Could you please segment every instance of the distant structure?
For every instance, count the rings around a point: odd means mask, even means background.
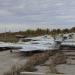
[[[16,38],[26,38],[26,36],[22,35],[16,35]]]
[[[19,41],[20,42],[25,38],[27,37],[23,35],[16,35],[16,37]]]

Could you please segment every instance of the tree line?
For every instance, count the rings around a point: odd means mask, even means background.
[[[69,29],[68,28],[64,29],[55,29],[51,30],[47,28],[48,29],[43,29],[37,28],[39,29],[33,30],[29,29],[25,31],[14,32],[10,32],[0,33],[0,41],[11,41],[11,42],[15,40],[16,41],[17,41],[16,36],[17,35],[22,35],[26,37],[33,36],[48,35],[46,34],[54,36],[58,34],[63,34],[68,33],[75,32],[75,27],[73,27]]]

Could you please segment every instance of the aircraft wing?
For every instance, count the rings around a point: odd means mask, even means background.
[[[16,49],[20,49],[22,47],[18,44],[10,43],[6,43],[2,42],[1,44],[0,42],[0,51],[3,50]]]
[[[70,46],[75,47],[75,42],[68,42],[70,43],[66,42],[64,42],[60,44],[62,45],[60,46]]]
[[[39,49],[35,46],[31,45],[25,45],[21,47],[23,48],[21,49],[18,50],[20,51],[34,51]]]
[[[36,51],[34,50],[38,51],[37,50],[41,51],[50,50],[55,50],[53,49],[55,48],[46,46],[40,45],[24,45],[21,50],[20,48],[19,51],[25,51],[23,52],[28,51]]]

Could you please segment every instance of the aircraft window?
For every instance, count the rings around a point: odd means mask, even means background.
[[[38,41],[36,40],[31,40],[34,41]]]
[[[51,43],[46,43],[43,45],[51,45]]]
[[[33,44],[40,44],[36,42],[37,43],[30,43]]]
[[[72,36],[74,35],[69,35],[69,39],[72,39]]]
[[[68,37],[63,37],[64,40],[68,39],[66,38]]]
[[[24,39],[21,41],[26,42],[31,41],[31,39]]]

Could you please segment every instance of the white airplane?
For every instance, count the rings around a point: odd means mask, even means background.
[[[61,41],[61,48],[75,48],[75,33],[70,33],[66,34],[63,34],[63,36],[59,36],[57,39],[60,43]]]
[[[10,43],[0,42],[0,51],[4,50],[8,50],[13,47],[11,46],[14,44]]]
[[[41,37],[43,38],[38,38],[33,40],[29,42],[28,42],[21,47],[23,48],[18,50],[21,51],[35,51],[40,50],[40,51],[53,50],[59,49],[59,45],[60,46],[58,42],[56,41],[51,37]]]
[[[70,34],[66,34],[63,36],[63,40],[61,44],[63,46],[71,47],[75,47],[75,33],[68,33]]]
[[[41,51],[50,50],[54,50],[59,49],[60,46],[57,40],[56,42],[53,38],[54,37],[44,36],[39,36],[41,37],[28,38],[26,38],[27,40],[30,39],[32,40],[28,42],[22,42],[24,43],[20,42],[16,44],[12,43],[1,43],[0,45],[0,49],[18,49],[18,51],[24,52],[31,51],[35,51],[40,50]]]

